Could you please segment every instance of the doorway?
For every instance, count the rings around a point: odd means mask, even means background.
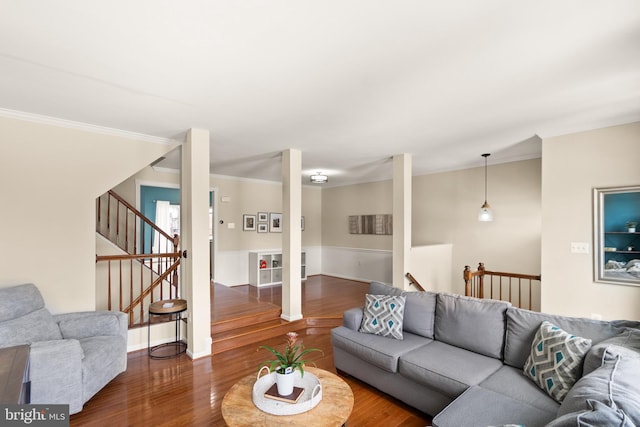
[[[138,209],[148,218],[153,221],[162,229],[170,235],[176,234],[180,235],[180,189],[178,185],[164,184],[137,184],[139,197]],[[210,280],[214,281],[215,273],[215,262],[217,251],[217,236],[216,227],[218,215],[217,206],[215,202],[216,198],[217,188],[212,188],[209,193],[209,220]],[[143,248],[150,251],[153,247],[154,243],[154,234],[150,228],[146,230],[139,231],[143,237]]]

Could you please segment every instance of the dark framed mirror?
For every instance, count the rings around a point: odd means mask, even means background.
[[[640,286],[640,186],[595,188],[593,193],[594,217],[594,278],[595,282]]]

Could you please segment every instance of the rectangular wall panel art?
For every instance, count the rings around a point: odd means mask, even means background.
[[[378,215],[355,215],[349,216],[349,234],[363,234],[386,235],[392,235],[392,214],[380,214]]]

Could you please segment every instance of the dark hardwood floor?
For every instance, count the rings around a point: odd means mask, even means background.
[[[129,353],[127,371],[122,373],[85,404],[83,411],[72,416],[70,425],[78,426],[225,426],[221,412],[221,402],[228,389],[244,376],[255,374],[261,362],[270,357],[266,351],[257,351],[260,345],[283,345],[284,336],[277,336],[192,361],[185,355],[165,360],[150,360],[145,350]],[[349,426],[431,426],[430,417],[351,377],[339,373],[352,388],[355,399],[354,409],[349,419]],[[368,284],[324,276],[312,276],[303,286],[303,313],[304,317],[341,315],[344,310],[363,303]],[[259,289],[247,286],[224,289],[212,286],[213,311],[212,322],[229,319],[233,315],[232,301],[239,300],[237,314],[244,316],[259,313],[264,309],[271,310],[280,304],[281,290],[279,286]],[[329,328],[308,328],[298,331],[305,346],[323,349],[323,354],[315,353],[312,359],[318,367],[335,373]],[[249,300],[255,304],[243,303]]]

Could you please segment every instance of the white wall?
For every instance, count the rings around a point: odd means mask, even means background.
[[[116,136],[15,119],[0,117],[0,199],[3,203],[0,213],[0,222],[3,226],[3,243],[0,248],[0,286],[4,287],[29,282],[35,283],[42,292],[48,308],[54,313],[94,309],[96,301],[95,288],[95,203],[98,196],[176,146]]]
[[[595,313],[602,315],[604,319],[623,319],[640,320],[640,287],[596,283],[593,279],[593,254],[570,254],[570,242],[590,242],[592,251],[593,238],[592,189],[598,187],[640,185],[640,122],[625,125],[543,139],[542,190],[542,280],[543,284],[542,309],[548,312],[588,317]]]

